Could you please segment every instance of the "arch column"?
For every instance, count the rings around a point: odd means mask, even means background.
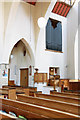
[[[80,26],[79,24],[78,33],[78,79],[80,79]]]
[[[74,56],[75,68],[75,79],[78,79],[78,31],[77,31],[75,39],[74,52]]]

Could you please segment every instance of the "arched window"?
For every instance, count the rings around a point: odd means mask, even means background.
[[[62,25],[60,21],[54,20],[50,18],[49,18],[46,28],[46,49],[58,51],[62,52]]]

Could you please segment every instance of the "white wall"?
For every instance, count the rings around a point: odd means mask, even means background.
[[[60,15],[56,15],[53,13],[51,13],[52,10],[51,7],[48,9],[47,15],[46,13],[45,18],[47,18],[47,21],[50,16],[52,18],[58,20],[62,22],[62,49],[63,53],[59,53],[47,51],[45,49],[46,44],[45,46],[46,40],[46,28],[40,29],[40,32],[39,30],[36,46],[36,56],[35,67],[39,68],[39,72],[44,72],[49,73],[49,67],[60,67],[60,74],[61,78],[67,78],[67,67],[66,69],[67,63],[67,19],[63,17],[58,16]],[[51,8],[51,11],[50,10]],[[38,18],[38,15],[37,16]]]
[[[78,7],[78,27],[79,25],[78,30],[78,77],[80,80],[80,0],[79,0]]]
[[[2,37],[0,41],[0,50],[3,51],[3,55],[1,51],[0,53],[0,57],[2,54],[2,56],[0,59],[1,63],[9,63],[9,57],[13,47],[19,40],[23,38],[25,39],[24,42],[30,53],[32,57],[31,59],[35,59],[34,60],[35,67],[39,68],[39,72],[49,72],[49,67],[54,66],[60,67],[60,74],[61,78],[68,78],[66,77],[73,78],[74,76],[74,59],[73,61],[74,55],[74,45],[75,37],[77,26],[77,22],[74,24],[75,21],[77,21],[77,4],[75,4],[69,13],[67,19],[58,15],[51,13],[53,7],[56,0],[52,3],[43,3],[43,9],[41,9],[41,3],[37,3],[36,6],[32,6],[31,4],[31,8],[30,10],[30,5],[27,3],[23,3],[25,2],[20,3],[12,2],[12,4],[8,4],[6,1],[5,5],[0,3],[1,7],[0,8],[2,11],[9,16],[8,18],[6,17],[5,27],[3,27],[7,29],[4,29],[5,32],[2,31]],[[47,51],[45,51],[45,40],[46,42],[45,33],[45,28],[43,29],[39,29],[37,22],[38,18],[41,17],[41,12],[43,13],[42,15],[48,20],[49,17],[58,20],[62,22],[62,47],[63,53],[59,53]],[[2,20],[0,22],[1,24],[4,20],[4,16],[3,18],[2,13],[0,10],[0,16],[2,16]],[[31,17],[31,22],[30,19],[30,15]],[[68,70],[68,75],[67,72],[67,68]],[[66,66],[68,65],[68,69]],[[5,8],[4,6],[6,6],[6,9]],[[67,32],[68,29],[68,34]],[[27,65],[29,64],[28,62]],[[30,11],[31,9],[31,13]],[[6,13],[4,12],[6,11]],[[31,27],[31,31],[30,29]],[[68,47],[67,46],[68,43]],[[68,50],[68,54],[67,52]],[[68,60],[68,64],[67,61]],[[68,42],[67,41],[68,39]],[[68,56],[68,59],[67,58]],[[12,78],[13,80],[13,77]]]
[[[14,47],[11,54],[13,55],[13,56],[12,60],[10,57],[10,62],[9,66],[10,70],[10,80],[15,80],[15,84],[20,85],[20,68],[29,68],[30,65],[34,66],[33,65],[31,60],[31,56],[28,50],[23,43],[24,42],[20,42],[17,47]],[[26,52],[26,56],[23,55],[23,52],[25,46]]]
[[[20,39],[24,38],[30,46],[35,56],[35,36],[34,32],[35,34],[34,26],[35,28],[33,16],[34,16],[34,6],[31,7],[31,14],[30,11],[30,5],[26,3],[26,5],[24,2],[20,3],[13,2],[11,7],[8,20],[7,25],[7,27],[5,32],[4,41],[4,51],[2,60],[4,63],[8,63],[9,61],[9,56],[11,51],[14,46]],[[31,16],[31,22],[30,19],[30,14]],[[30,40],[30,36],[31,34],[31,38]],[[6,4],[7,9],[8,7]],[[7,2],[5,3],[7,4]]]
[[[80,79],[80,25],[79,23],[78,34],[78,79]]]
[[[31,6],[31,13],[30,10],[30,4],[23,2],[22,3],[16,2],[9,3],[7,2],[0,2],[0,27],[3,29],[0,29],[0,57],[1,55],[0,60],[1,65],[2,63],[9,64],[9,58],[12,50],[15,44],[16,44],[21,38],[23,42],[29,51],[31,56],[32,65],[36,64],[35,63],[34,57],[35,55],[35,31],[34,26],[35,28],[34,20],[33,15],[34,17],[34,6]],[[11,71],[12,75],[12,80],[13,79],[15,79],[14,74],[14,72],[12,73]],[[19,70],[18,72],[18,77],[17,75],[16,79],[19,80]],[[27,66],[24,63],[24,61],[22,61],[24,65],[22,65],[22,67]],[[0,74],[0,80],[3,80],[2,76]],[[16,81],[17,85],[19,82],[20,81]],[[14,66],[13,69],[12,71],[15,71],[14,70]],[[28,63],[27,61],[28,66],[30,61]],[[31,20],[30,22],[30,18],[31,16]],[[13,63],[15,66],[14,62],[13,60]],[[19,65],[18,68],[20,67]],[[8,77],[7,80],[8,82]],[[5,21],[4,19],[5,17]],[[31,40],[30,38],[31,36]]]
[[[74,50],[75,44],[75,39],[78,27],[78,1],[76,1],[76,2],[72,8],[71,9],[67,17],[67,32],[68,30],[67,35],[67,48],[68,54],[67,58],[68,62],[68,78],[73,79],[75,79],[75,54]]]
[[[3,64],[1,65],[0,66],[0,87],[1,89],[3,85],[7,85],[8,83],[7,75],[5,78],[3,75],[2,75],[4,70],[6,70],[5,67],[5,65]],[[8,69],[8,65],[6,65],[7,70]]]

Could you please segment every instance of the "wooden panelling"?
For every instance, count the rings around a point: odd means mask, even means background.
[[[69,82],[69,90],[75,91],[79,91],[80,93],[80,82]]]
[[[9,80],[8,83],[9,86],[14,86],[15,85],[14,80]]]
[[[47,73],[35,73],[34,76],[34,83],[37,82],[37,83],[41,82],[45,83],[43,82],[47,82]]]

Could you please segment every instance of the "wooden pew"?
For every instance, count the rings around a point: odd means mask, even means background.
[[[4,113],[0,111],[0,120],[16,120],[18,118],[16,117],[15,117],[6,113]]]
[[[52,95],[40,94],[36,94],[36,98],[37,97],[48,99],[61,101],[75,104],[79,104],[80,103],[80,99],[76,98],[65,97],[64,95],[64,97],[62,96],[57,95],[59,96],[56,95]]]
[[[0,88],[0,95],[7,95],[8,97],[8,99],[16,100],[16,89],[14,88]]]
[[[1,88],[16,88],[16,93],[19,94],[24,94],[32,96],[35,96],[35,92],[37,92],[37,87],[28,87],[16,86],[4,86]],[[39,91],[39,93],[40,93],[40,92]]]
[[[80,94],[73,93],[69,93],[61,92],[62,93],[58,92],[50,91],[50,94],[55,95],[63,96],[76,98],[80,98]]]
[[[27,103],[17,101],[13,100],[5,99],[0,99],[0,109],[7,111],[7,112],[12,111],[16,113],[18,115],[22,115],[26,117],[27,118],[51,118],[49,119],[54,118],[61,118],[61,120],[64,120],[64,118],[70,118],[68,119],[74,118],[78,119],[79,117],[79,116],[72,114],[67,113],[65,112],[59,111],[55,109],[52,109],[45,107],[40,106]],[[2,108],[1,106],[2,104]]]
[[[12,86],[5,85],[1,87],[4,88],[8,88],[12,87],[19,88],[29,88],[29,90],[37,91],[37,87],[28,87],[16,86],[18,85]]]
[[[17,120],[14,118],[10,117],[6,115],[0,114],[0,120]]]
[[[42,91],[37,91],[29,90],[29,96],[33,96],[36,97],[36,93],[42,94]]]
[[[29,95],[29,88],[27,88],[19,86],[4,86],[1,88],[15,88],[16,90],[16,94],[22,94]]]
[[[37,91],[37,87],[28,87],[30,91],[31,89],[31,91],[34,90],[32,91]]]
[[[47,107],[53,109],[55,109],[63,111],[74,114],[78,115],[79,113],[80,106],[78,104],[74,104],[60,101],[52,100],[41,98],[36,97],[32,97],[24,95],[17,95],[17,100],[20,101],[28,103],[37,105]]]

